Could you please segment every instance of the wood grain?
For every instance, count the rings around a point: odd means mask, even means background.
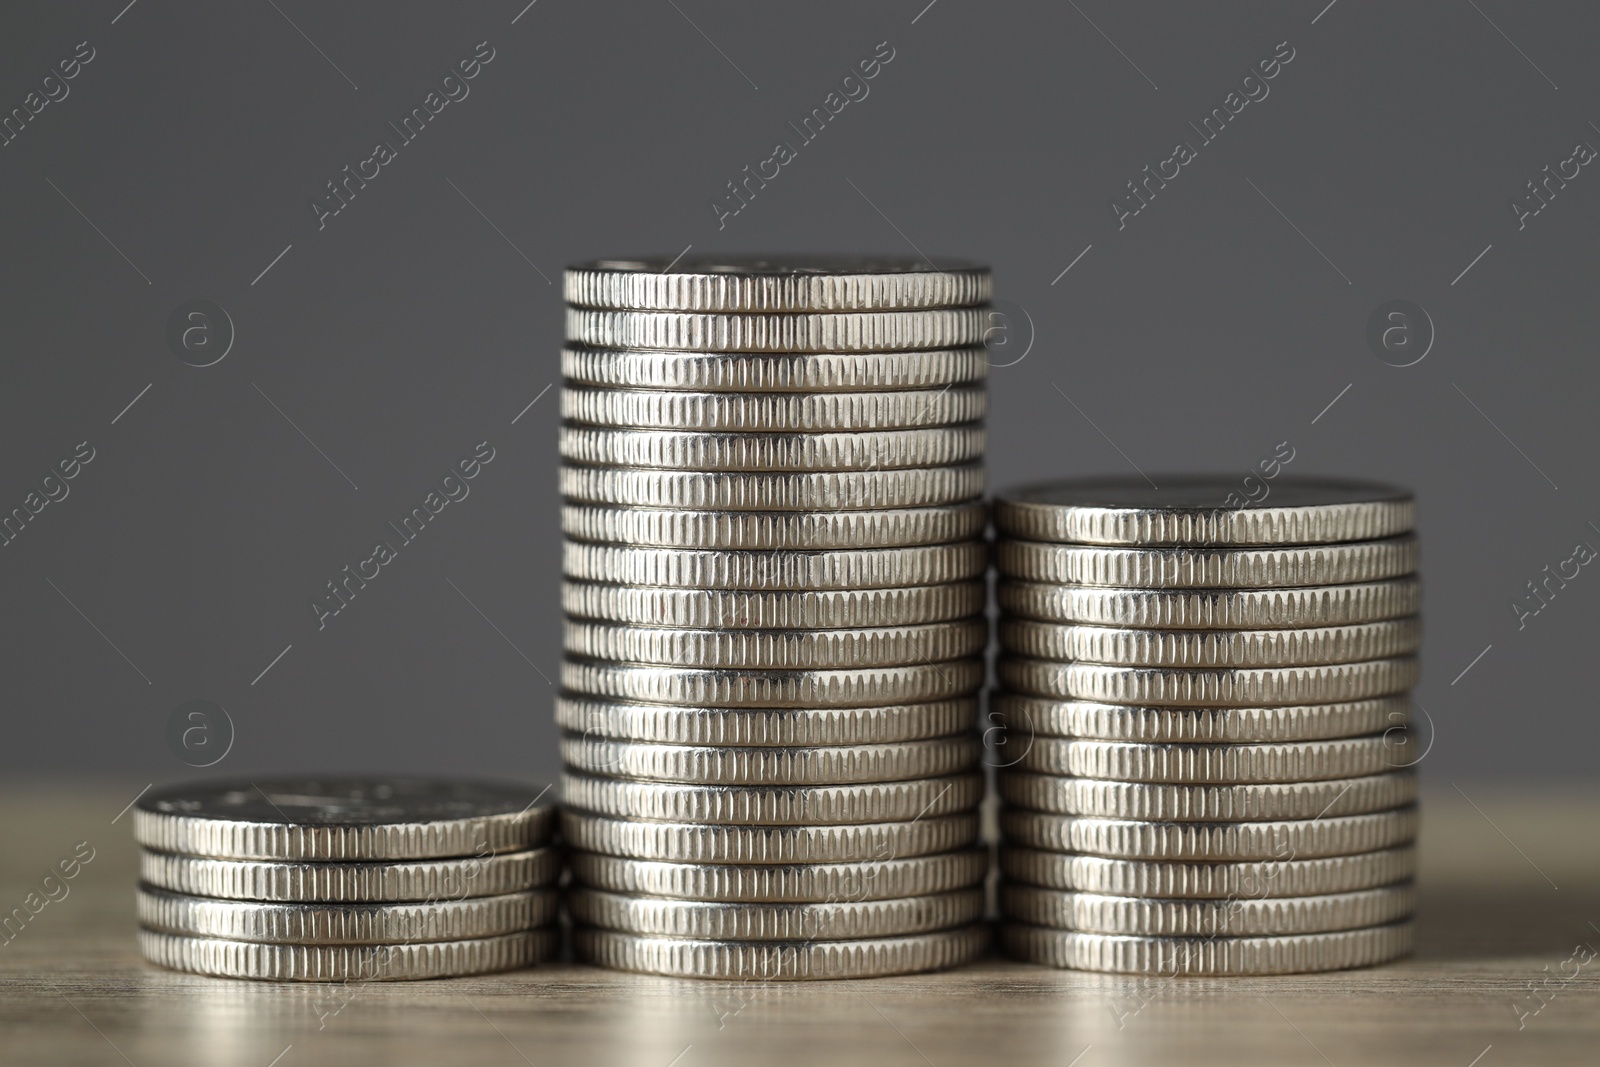
[[[1534,1000],[1528,985],[1560,972],[1580,942],[1600,946],[1600,793],[1435,792],[1425,800],[1420,917],[1421,950],[1415,959],[1370,971],[1266,979],[1154,980],[1053,971],[997,959],[947,974],[869,981],[792,985],[691,982],[619,974],[571,964],[481,978],[354,986],[341,997],[325,988],[228,981],[165,972],[144,964],[133,947],[134,854],[126,817],[111,821],[139,788],[125,789],[11,788],[0,798],[0,914],[22,905],[51,869],[87,840],[95,855],[0,951],[0,1062],[22,1064],[245,1065],[503,1064],[689,1066],[720,1064],[1047,1064],[1098,1067],[1113,1064],[1438,1064],[1447,1067],[1593,1063],[1600,1057],[1600,959],[1572,980]]]

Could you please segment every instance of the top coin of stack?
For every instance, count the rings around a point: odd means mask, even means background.
[[[173,787],[144,794],[133,807],[134,836],[142,848],[138,907],[141,950],[150,961],[172,968],[227,977],[308,981],[364,981],[445,977],[509,969],[541,960],[558,948],[556,885],[562,861],[551,841],[556,814],[543,789],[482,783],[342,778],[238,781]]]
[[[698,977],[824,978],[932,970],[981,952],[983,854],[974,847],[982,787],[974,722],[985,640],[983,467],[988,270],[975,266],[844,260],[602,261],[568,269],[561,430],[566,655],[555,717],[563,732],[565,834],[573,850],[575,945],[580,957],[619,968]]]
[[[1001,791],[1003,940],[1012,954],[1061,967],[1162,974],[1255,974],[1338,969],[1389,960],[1410,951],[1415,782],[1404,732],[1420,637],[1412,495],[1385,485],[1318,478],[1277,478],[1261,504],[1243,503],[1220,478],[1159,477],[1160,488],[1139,480],[1079,480],[1002,493],[996,504],[1002,687],[991,708],[1007,725]]]

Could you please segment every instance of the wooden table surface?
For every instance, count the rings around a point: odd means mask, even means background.
[[[670,1065],[829,1063],[874,1065],[1045,1064],[1086,1067],[1145,1064],[1436,1064],[1453,1067],[1600,1063],[1600,959],[1585,962],[1600,943],[1600,792],[1466,791],[1432,782],[1424,802],[1419,954],[1400,964],[1340,974],[1248,979],[1142,979],[1056,971],[997,959],[939,975],[829,983],[721,983],[641,977],[568,964],[478,978],[358,986],[335,1014],[326,987],[219,980],[164,971],[145,964],[135,951],[132,897],[136,866],[127,817],[114,818],[138,789],[11,787],[0,795],[0,915],[21,906],[57,862],[93,848],[93,858],[8,941],[0,940],[0,1063],[289,1067],[312,1064]]]

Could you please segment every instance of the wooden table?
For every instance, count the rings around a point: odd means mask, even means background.
[[[1153,980],[1056,971],[996,959],[955,972],[917,977],[816,984],[715,983],[640,977],[569,964],[479,978],[359,986],[333,1015],[326,988],[211,979],[163,971],[144,964],[134,949],[132,895],[136,865],[126,816],[112,819],[140,788],[13,788],[0,796],[0,911],[22,906],[50,869],[86,841],[94,857],[0,949],[0,1063],[244,1067],[391,1064],[677,1065],[823,1062],[831,1064],[1043,1064],[1103,1067],[1114,1064],[1438,1064],[1447,1067],[1597,1063],[1600,1054],[1600,958],[1560,985],[1578,944],[1600,945],[1600,792],[1510,793],[1433,784],[1424,806],[1419,954],[1397,965],[1341,974],[1234,980]],[[1537,1000],[1529,987],[1556,974]]]

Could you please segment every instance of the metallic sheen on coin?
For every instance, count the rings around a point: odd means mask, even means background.
[[[525,967],[553,956],[560,949],[560,931],[547,929],[472,940],[364,946],[333,946],[270,944],[185,936],[140,929],[138,936],[142,953],[148,961],[175,970],[222,977],[283,981],[358,982],[425,979],[489,973]]]
[[[573,931],[574,952],[580,960],[618,969],[671,976],[714,979],[784,980],[866,978],[946,969],[977,960],[989,947],[990,929],[981,923],[952,930],[889,938],[840,941],[739,942],[647,937],[581,926]]]
[[[1000,812],[1001,837],[1009,844],[1068,853],[1081,852],[1121,859],[1227,861],[1303,858],[1343,855],[1391,848],[1414,840],[1418,821],[1416,807],[1318,819],[1209,823],[1171,823],[1061,815],[1010,809]]]
[[[675,312],[602,310],[568,307],[566,314],[567,340],[600,347],[730,352],[865,352],[916,349],[942,349],[981,343],[989,322],[982,308],[962,308],[898,311],[762,314],[729,313],[709,314]]]
[[[998,584],[997,601],[1003,613],[1042,621],[1153,629],[1288,629],[1357,624],[1414,615],[1420,606],[1420,582],[1414,578],[1400,578],[1377,582],[1281,589],[1150,590],[1055,584],[1005,580]]]
[[[1232,899],[1269,896],[1287,897],[1348,892],[1393,884],[1414,878],[1416,870],[1416,848],[1409,846],[1347,855],[1303,859],[1214,862],[1141,861],[1005,846],[999,848],[999,868],[1004,877],[1013,881],[1058,889],[1128,896],[1169,898]]]
[[[1346,931],[1276,937],[1170,938],[1123,936],[1075,932],[1008,922],[1000,926],[1000,941],[1005,952],[1018,958],[1051,966],[1122,974],[1236,976],[1302,973],[1364,967],[1408,956],[1414,947],[1414,927],[1410,921]]]
[[[555,699],[556,726],[591,738],[602,737],[680,745],[788,746],[874,744],[945,736],[971,730],[977,721],[977,702],[973,697],[923,703],[861,707],[781,708],[739,708],[695,707],[600,700],[573,693],[562,693]]]
[[[568,808],[561,813],[565,840],[575,849],[648,860],[726,864],[856,863],[933,854],[969,847],[978,840],[978,816],[972,813],[888,823],[782,826],[745,826],[633,821],[609,818]]]
[[[1407,741],[1410,701],[1404,695],[1338,703],[1229,708],[1150,707],[1031,696],[1013,693],[994,693],[990,698],[990,729],[1002,732],[1020,749],[1034,735],[1159,743],[1252,743],[1299,741],[1385,732],[1397,750]]]
[[[440,858],[523,850],[547,842],[554,826],[554,804],[544,798],[547,787],[492,783],[353,777],[236,780],[182,784],[144,793],[133,807],[134,837],[141,845],[155,850],[216,858],[338,861]]]
[[[1354,738],[1242,745],[1216,744],[1159,744],[1048,737],[1036,737],[1015,766],[1038,773],[1130,782],[1201,784],[1230,783],[1287,783],[1377,775],[1401,765],[1402,751],[1391,744],[1386,734]]]
[[[997,676],[1011,689],[1040,696],[1139,705],[1167,705],[1185,707],[1210,707],[1307,704],[1353,701],[1405,692],[1416,682],[1420,670],[1415,656],[1336,665],[1262,668],[1202,669],[1129,667],[1081,663],[1062,663],[1001,655],[996,664]]]
[[[607,620],[637,625],[695,628],[801,630],[920,625],[969,617],[983,612],[985,587],[981,578],[949,583],[869,589],[805,590],[715,590],[568,581],[562,583],[562,607],[569,616]]]
[[[914,664],[982,654],[988,642],[987,620],[980,618],[906,626],[825,630],[690,629],[656,626],[630,626],[570,619],[564,625],[564,649],[576,656],[636,663],[746,669],[820,669]]]
[[[892,782],[802,786],[770,785],[729,786],[643,781],[568,771],[562,779],[564,801],[573,807],[613,818],[733,825],[787,825],[892,822],[975,810],[983,796],[983,775],[974,771],[949,776]]]
[[[1157,589],[1271,588],[1317,586],[1379,581],[1409,575],[1417,568],[1417,539],[1408,535],[1381,540],[1340,544],[1254,548],[1208,548],[1174,547],[1130,548],[1061,544],[1001,539],[996,546],[996,568],[1006,577],[1035,582]]]
[[[1221,900],[1167,900],[1080,893],[1013,884],[1000,886],[1000,909],[1009,919],[1026,924],[1092,933],[1155,937],[1212,937],[1281,936],[1343,930],[1381,925],[1408,918],[1413,911],[1416,894],[1412,883],[1338,894],[1284,898],[1252,898]]]
[[[940,427],[970,423],[983,419],[987,411],[987,391],[981,386],[953,386],[942,389],[835,393],[713,393],[610,389],[565,384],[561,391],[561,418],[594,426],[694,431],[815,433]]]
[[[567,766],[584,772],[644,780],[709,785],[836,785],[863,782],[884,782],[949,775],[976,768],[984,748],[974,732],[943,738],[877,744],[812,747],[738,747],[670,745],[601,738],[567,731],[560,739],[561,757]]]
[[[1002,535],[1032,540],[1114,545],[1283,545],[1372,540],[1410,531],[1415,516],[1412,493],[1387,484],[1321,477],[1277,476],[1282,462],[1266,461],[1278,469],[1238,479],[1203,476],[1163,475],[1157,490],[1147,480],[1117,477],[1077,479],[1011,489],[997,496],[995,523]]]
[[[993,284],[988,268],[974,263],[947,260],[937,269],[923,260],[788,256],[769,258],[670,259],[656,258],[599,260],[570,266],[564,274],[563,296],[572,305],[597,308],[715,312],[820,312],[961,307],[988,302]]]
[[[559,430],[560,455],[572,463],[706,471],[751,471],[866,470],[924,468],[970,463],[982,458],[986,434],[980,424],[933,428],[805,433],[705,433],[680,430],[608,428],[565,423]]]
[[[802,942],[889,937],[943,930],[976,922],[984,915],[984,890],[975,888],[928,896],[882,900],[803,903],[748,903],[704,902],[622,895],[578,887],[567,892],[566,905],[575,923],[644,936],[739,941],[791,941]]]
[[[1416,774],[1410,770],[1317,782],[1187,785],[1071,778],[1029,772],[1007,766],[997,774],[999,795],[1005,802],[1018,808],[1062,814],[1161,822],[1220,822],[1306,819],[1371,812],[1408,805],[1416,800]]]
[[[858,353],[715,353],[614,349],[569,345],[562,350],[561,373],[566,381],[602,387],[707,392],[840,392],[931,389],[982,381],[988,370],[988,350],[981,345],[939,350]]]
[[[1233,630],[1156,630],[1002,619],[999,628],[1000,647],[1013,654],[1041,659],[1149,667],[1277,667],[1359,662],[1415,653],[1421,642],[1421,623],[1414,617],[1361,624],[1305,629]]]
[[[567,500],[601,504],[671,509],[791,512],[821,509],[845,511],[915,508],[954,505],[975,499],[984,491],[984,468],[979,462],[961,465],[921,468],[848,471],[765,472],[680,471],[633,467],[594,467],[563,464],[558,471],[559,492]]]
[[[136,909],[140,925],[147,929],[193,936],[268,943],[310,945],[362,945],[467,940],[508,934],[554,924],[560,907],[556,888],[417,903],[364,904],[296,903],[226,900],[175,893],[143,884],[137,890]]]
[[[569,857],[573,878],[579,884],[629,894],[703,901],[807,902],[889,899],[934,894],[981,885],[989,868],[989,849],[976,847],[921,856],[850,863],[733,865],[640,860],[578,851]]]
[[[141,880],[160,888],[193,895],[245,900],[302,902],[375,903],[414,901],[424,902],[516,892],[554,884],[561,870],[561,856],[556,848],[546,847],[531,851],[452,859],[385,862],[308,862],[212,859],[143,850],[140,857]]]
[[[804,708],[833,706],[864,707],[943,700],[972,694],[983,683],[984,667],[982,659],[972,658],[910,666],[834,670],[789,671],[712,670],[623,664],[565,657],[561,666],[561,687],[590,696],[633,702],[724,707]]]
[[[741,512],[623,507],[568,502],[562,509],[562,532],[573,540],[687,549],[786,550],[892,547],[945,543],[982,537],[988,514],[981,501],[962,504],[869,511],[777,512]]]

